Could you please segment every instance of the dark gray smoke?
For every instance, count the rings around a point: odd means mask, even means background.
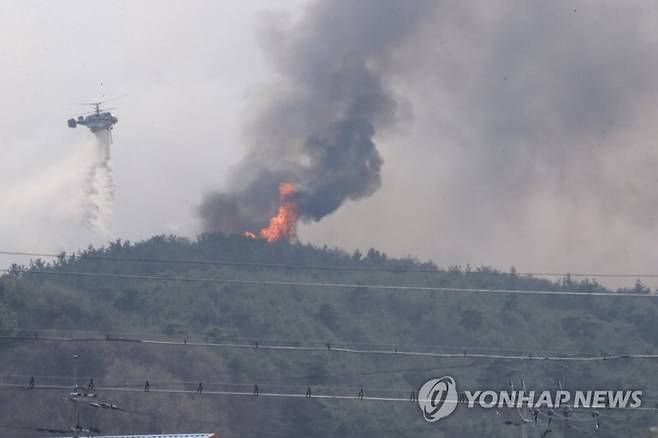
[[[527,270],[637,272],[655,270],[658,254],[658,149],[656,145],[658,106],[658,11],[656,4],[638,0],[617,1],[559,0],[532,2],[521,0],[491,0],[480,2],[445,0],[438,5],[436,25],[423,27],[402,53],[406,60],[398,91],[410,100],[415,111],[414,127],[398,141],[387,136],[382,144],[387,161],[382,192],[358,205],[350,205],[317,226],[299,229],[302,239],[350,248],[367,248],[374,244],[388,252],[402,255],[412,253],[448,264],[490,264],[506,269],[511,265]]]
[[[317,2],[308,6],[301,20],[292,25],[274,16],[269,18],[263,40],[282,81],[270,90],[256,116],[247,130],[248,153],[234,171],[228,190],[210,194],[205,197],[199,210],[205,229],[238,232],[262,227],[276,210],[278,187],[280,183],[289,181],[295,183],[301,220],[319,220],[337,209],[348,199],[357,199],[370,195],[380,187],[382,159],[373,140],[377,130],[395,121],[395,103],[383,82],[388,59],[413,31],[432,6],[421,0],[410,2],[395,0],[363,0],[357,1],[335,0]]]

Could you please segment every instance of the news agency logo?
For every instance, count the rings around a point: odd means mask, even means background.
[[[449,376],[431,379],[424,383],[418,391],[417,402],[425,420],[430,423],[434,423],[452,414],[460,403],[469,408],[506,408],[553,409],[563,407],[578,409],[595,409],[616,408],[627,409],[640,408],[642,404],[642,391],[638,390],[615,391],[607,390],[581,391],[535,391],[517,390],[505,391],[481,390],[458,393],[455,379]]]
[[[433,423],[451,414],[456,408],[458,401],[458,395],[455,381],[452,377],[446,376],[438,379],[432,379],[428,381],[419,389],[418,396],[418,403],[424,418],[428,422]]]

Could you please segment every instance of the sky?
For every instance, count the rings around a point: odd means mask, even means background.
[[[162,232],[194,236],[198,231],[194,211],[203,191],[222,184],[227,170],[241,156],[240,121],[250,94],[268,80],[270,74],[256,39],[259,16],[272,7],[285,11],[299,7],[299,2],[249,1],[245,2],[109,1],[94,4],[86,1],[12,1],[0,3],[0,68],[3,72],[0,90],[7,104],[0,107],[0,210],[5,213],[0,221],[0,240],[5,248],[20,249],[73,250],[119,238],[136,241]],[[73,104],[123,96],[110,104],[120,121],[113,133],[112,160],[116,194],[109,233],[95,233],[82,226],[79,197],[83,196],[82,178],[85,156],[91,136],[85,129],[68,129],[65,121],[88,109]]]
[[[377,126],[374,141],[382,159],[380,188],[370,195],[348,201],[320,220],[299,224],[300,240],[353,250],[374,247],[396,256],[428,257],[441,265],[482,265],[536,272],[655,272],[658,260],[656,209],[658,202],[658,150],[655,146],[658,84],[658,6],[652,2],[582,1],[527,2],[517,1],[462,2],[449,0],[431,2],[414,28],[385,53],[377,53],[372,66],[395,105],[395,118]],[[274,85],[287,82],[285,37],[309,38],[309,48],[323,48],[323,40],[307,28],[324,10],[310,0],[262,1],[4,1],[0,1],[0,89],[5,104],[0,107],[0,249],[23,251],[72,251],[120,238],[135,241],[166,232],[193,237],[204,227],[197,212],[205,194],[235,186],[253,149],[253,119]],[[111,155],[116,196],[106,231],[90,230],[82,224],[81,202],[91,135],[84,129],[68,129],[65,121],[86,109],[76,103],[120,97],[111,103],[118,118]],[[290,23],[279,33],[268,31],[273,22]],[[371,20],[360,18],[363,28],[377,23],[376,13]],[[354,4],[338,0],[335,7],[349,10]],[[5,265],[15,258],[1,257]]]

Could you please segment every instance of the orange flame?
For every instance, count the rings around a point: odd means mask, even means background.
[[[289,198],[295,192],[295,188],[292,183],[286,182],[279,185],[279,205],[277,214],[270,219],[268,226],[260,230],[258,234],[248,231],[243,234],[247,237],[254,238],[261,238],[271,242],[284,238],[289,239],[295,237],[296,231],[296,225],[298,217],[297,208],[297,204]]]

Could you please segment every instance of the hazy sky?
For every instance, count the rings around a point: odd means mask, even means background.
[[[0,239],[4,248],[61,250],[86,247],[88,243],[102,243],[114,237],[136,240],[160,233],[196,234],[198,226],[193,211],[203,191],[222,184],[227,168],[241,156],[240,121],[250,95],[270,79],[269,69],[257,42],[259,15],[273,9],[294,14],[303,2],[237,1],[159,1],[60,1],[0,1],[0,90],[5,104],[0,107],[0,212]],[[86,129],[67,129],[66,120],[87,109],[72,103],[127,96],[110,104],[120,121],[113,133],[112,161],[117,192],[110,236],[94,234],[82,227],[79,206],[85,151],[91,136]]]
[[[376,247],[392,254],[432,258],[442,265],[471,264],[539,271],[582,271],[655,272],[658,260],[656,209],[658,201],[658,149],[655,144],[658,88],[658,7],[654,2],[582,1],[527,2],[505,1],[438,1],[414,33],[379,68],[397,105],[396,123],[376,132],[376,142],[383,158],[381,189],[369,198],[346,204],[320,222],[300,226],[301,240],[350,249]],[[263,41],[262,23],[283,19],[294,23],[305,14],[308,1],[157,1],[0,1],[0,87],[5,105],[0,106],[0,248],[32,251],[73,250],[119,237],[136,241],[162,232],[193,236],[201,230],[195,210],[205,192],[229,186],[229,170],[246,152],[244,127],[270,84],[282,80],[270,61],[277,56],[277,40]],[[81,226],[80,201],[89,133],[84,129],[67,129],[66,120],[84,109],[69,104],[126,95],[112,104],[118,117],[112,152],[116,197],[109,235],[98,235]]]

